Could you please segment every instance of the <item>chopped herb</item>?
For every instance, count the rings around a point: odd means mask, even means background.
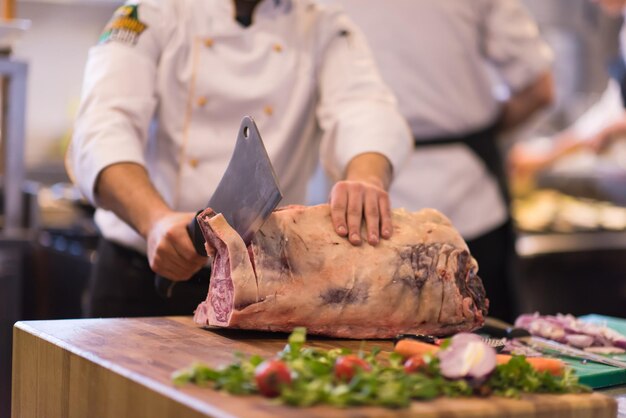
[[[344,349],[323,350],[305,346],[307,331],[303,328],[297,328],[290,336],[284,349],[277,354],[277,358],[285,362],[291,372],[291,384],[282,386],[278,400],[287,405],[303,407],[321,404],[343,407],[372,405],[393,408],[403,408],[408,406],[412,400],[427,400],[442,396],[454,397],[493,394],[506,397],[518,397],[523,393],[579,393],[592,391],[587,386],[581,385],[571,369],[567,369],[563,375],[557,377],[545,372],[538,372],[521,356],[515,356],[506,364],[498,365],[489,378],[481,382],[474,382],[463,379],[451,380],[442,377],[439,368],[439,359],[435,356],[424,356],[426,366],[422,372],[405,373],[402,357],[393,352],[384,360],[379,359],[380,348],[376,348],[368,353],[361,348],[356,354],[371,366],[369,371],[357,368],[350,382],[337,379],[334,372],[335,363],[340,356],[351,355],[351,350]],[[250,357],[237,353],[233,364],[217,369],[198,363],[174,373],[171,378],[176,386],[190,383],[210,386],[215,389],[238,395],[257,394],[259,390],[255,380],[255,370],[265,360],[257,355]]]
[[[565,369],[563,376],[556,377],[547,372],[539,372],[532,368],[530,364],[526,361],[524,356],[514,356],[505,364],[498,365],[496,369],[489,379],[487,383],[496,395],[511,397],[518,397],[522,392],[531,393],[584,393],[591,392],[591,388],[578,383],[578,379],[571,369]]]

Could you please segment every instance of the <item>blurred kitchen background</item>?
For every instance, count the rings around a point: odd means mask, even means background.
[[[101,31],[120,1],[108,0],[18,0],[15,17],[30,20],[30,29],[0,29],[0,48],[4,36],[12,45],[12,52],[0,56],[0,72],[3,76],[0,142],[1,198],[4,227],[0,236],[0,418],[9,401],[11,328],[15,321],[23,319],[53,319],[81,317],[81,298],[91,264],[97,255],[95,251],[97,232],[91,220],[92,210],[73,189],[64,171],[63,161],[80,95],[84,64],[88,48],[96,43]],[[520,261],[517,273],[518,302],[522,311],[561,312],[583,314],[591,312],[626,317],[626,206],[626,164],[622,177],[612,177],[613,187],[608,191],[598,186],[598,176],[549,176],[533,184],[517,185],[514,205],[519,235],[517,245]],[[557,105],[509,141],[548,136],[564,128],[597,99],[606,86],[608,62],[618,54],[617,35],[622,21],[605,17],[589,0],[525,0],[539,22],[544,36],[554,49],[556,55]],[[19,128],[24,117],[23,135]],[[20,98],[25,93],[25,108]],[[17,34],[15,42],[9,40]]]

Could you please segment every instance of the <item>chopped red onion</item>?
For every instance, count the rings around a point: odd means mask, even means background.
[[[539,336],[561,342],[567,343],[573,346],[581,348],[596,347],[614,347],[622,349],[626,349],[626,337],[614,330],[602,324],[592,323],[582,321],[570,314],[558,314],[554,316],[548,315],[543,316],[536,312],[533,314],[524,314],[519,316],[515,323],[516,326],[526,329],[533,335]]]
[[[579,348],[586,348],[592,346],[594,339],[593,337],[587,335],[575,334],[567,335],[565,337],[566,342],[570,345]]]
[[[541,357],[543,354],[527,345],[520,342],[516,340],[507,340],[503,349],[502,348],[502,352],[514,355],[522,355],[526,357]]]
[[[481,338],[475,334],[465,333],[461,333],[452,337],[450,345],[446,349],[439,351],[437,355],[440,361],[440,367],[442,375],[447,378],[452,379],[468,378],[471,379],[481,379],[489,375],[496,368],[496,353],[494,349],[483,342]]]

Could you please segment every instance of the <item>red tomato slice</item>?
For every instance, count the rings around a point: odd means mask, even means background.
[[[424,359],[423,355],[415,355],[408,358],[404,364],[404,370],[407,374],[426,371],[427,367],[427,364]]]
[[[280,392],[283,386],[288,386],[291,382],[291,375],[289,369],[285,363],[279,360],[267,360],[257,366],[255,370],[255,380],[260,393],[266,397],[276,397],[280,395]]]
[[[338,357],[335,363],[334,369],[335,377],[340,380],[349,381],[353,378],[356,373],[357,369],[361,369],[365,371],[371,371],[371,365],[361,358],[355,355],[346,355]]]

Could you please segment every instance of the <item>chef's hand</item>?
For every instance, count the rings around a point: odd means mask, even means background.
[[[179,281],[188,279],[204,265],[207,259],[197,254],[185,227],[196,214],[176,212],[170,209],[151,182],[147,170],[142,165],[134,163],[115,163],[103,169],[97,180],[95,188],[95,197],[98,205],[113,212],[139,233],[146,240],[149,263],[154,272],[166,278]]]
[[[595,152],[600,153],[607,150],[615,141],[626,139],[626,112],[621,118],[613,122],[602,129],[597,133],[585,141]]]
[[[513,146],[507,157],[508,170],[510,175],[516,177],[533,177],[540,171],[548,168],[559,159],[565,156],[589,147],[589,141],[582,140],[575,132],[569,131],[564,131],[547,141],[541,141],[537,143],[518,143]]]
[[[346,179],[335,184],[330,193],[330,206],[331,216],[334,228],[338,235],[345,237],[354,245],[360,245],[363,240],[361,236],[361,224],[365,221],[367,237],[365,239],[369,244],[374,246],[379,243],[380,237],[387,239],[391,237],[393,229],[391,217],[391,208],[389,196],[386,190],[391,178],[391,166],[388,160],[380,154],[374,153],[367,153],[355,157],[350,163],[346,172]]]
[[[523,144],[519,143],[514,145],[507,156],[507,163],[509,174],[513,177],[533,177],[538,172],[550,165],[553,161],[553,158],[550,152],[538,152],[529,148]]]
[[[196,214],[193,213],[170,212],[161,217],[151,227],[147,236],[147,253],[151,269],[156,273],[162,276],[175,281],[184,281],[190,278],[205,265],[207,258],[199,255],[196,251],[186,229],[187,225]]]

